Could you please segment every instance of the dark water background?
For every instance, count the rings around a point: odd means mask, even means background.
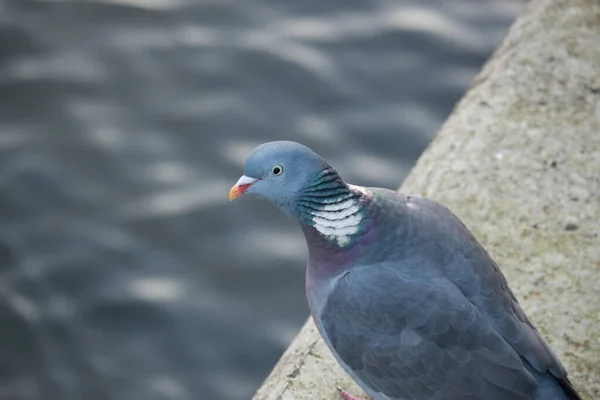
[[[288,139],[303,142],[322,154],[352,183],[397,188],[523,5],[522,0],[152,0],[56,1],[0,0],[0,400],[236,400],[249,399],[304,321],[308,313],[303,292],[305,246],[297,226],[266,203],[253,200],[229,204],[227,191],[240,175],[244,159],[254,146],[269,140]]]

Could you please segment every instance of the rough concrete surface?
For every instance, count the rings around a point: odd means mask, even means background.
[[[465,221],[499,264],[527,313],[568,368],[571,380],[585,400],[600,399],[600,0],[532,0],[512,27],[503,43],[485,66],[401,188],[401,192],[428,196],[446,204]],[[355,394],[362,393],[335,362],[309,321],[285,353],[253,400],[338,400],[337,385]]]

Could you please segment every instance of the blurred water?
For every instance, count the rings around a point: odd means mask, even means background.
[[[227,191],[241,173],[244,159],[253,147],[268,140],[289,139],[303,142],[322,154],[353,184],[397,187],[521,8],[522,0],[301,0],[147,0],[55,1],[5,0],[0,2],[0,400],[138,400],[171,399],[237,400],[250,398],[308,314],[303,291],[305,245],[296,225],[267,204],[252,200],[229,204]]]

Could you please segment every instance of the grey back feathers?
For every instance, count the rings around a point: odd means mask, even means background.
[[[566,371],[524,314],[497,266],[464,225],[446,208],[430,200],[414,197],[408,198],[392,191],[380,190],[380,207],[395,204],[386,210],[381,227],[384,236],[404,239],[391,250],[373,247],[372,251],[386,251],[386,260],[375,264],[356,265],[341,276],[328,294],[319,323],[321,330],[347,370],[375,399],[554,400],[580,399],[566,379]]]

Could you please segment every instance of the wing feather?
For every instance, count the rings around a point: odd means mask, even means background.
[[[329,296],[321,316],[321,327],[333,351],[365,388],[393,399],[530,400],[549,390],[561,399],[559,386],[569,399],[581,400],[567,379],[566,370],[524,313],[497,265],[462,222],[445,207],[431,200],[415,197],[405,197],[395,192],[373,189],[383,224],[379,252],[374,263],[353,268],[339,280]]]
[[[431,279],[427,284],[414,281],[383,264],[355,269],[340,279],[330,295],[322,316],[323,327],[331,345],[341,360],[349,366],[363,384],[391,399],[415,398],[420,399],[485,399],[493,400],[528,399],[536,387],[536,381],[527,370],[514,350],[493,328],[474,305],[468,301],[452,283],[444,278]]]
[[[437,244],[437,253],[435,260],[443,259],[447,262],[437,262],[437,268],[460,289],[464,296],[477,307],[494,328],[520,356],[524,357],[536,370],[543,373],[549,371],[557,378],[566,377],[566,369],[544,340],[525,314],[497,265],[464,224],[447,208],[429,199],[413,197],[411,203],[409,219],[413,220],[411,226],[422,233],[418,235]]]

